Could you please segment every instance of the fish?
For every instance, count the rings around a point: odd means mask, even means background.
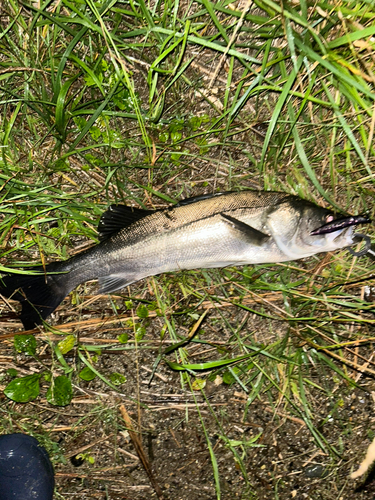
[[[15,299],[22,304],[20,318],[26,331],[43,322],[75,287],[84,282],[95,279],[99,281],[99,294],[112,293],[144,278],[164,273],[201,268],[218,268],[251,264],[278,263],[300,259],[324,252],[328,252],[351,246],[356,242],[354,228],[357,224],[368,223],[370,219],[360,216],[340,217],[335,227],[335,213],[311,202],[286,193],[270,191],[243,190],[236,192],[227,192],[184,199],[177,204],[161,210],[146,210],[123,205],[111,205],[103,214],[98,224],[99,240],[98,244],[66,260],[28,268],[29,274],[9,273],[0,277],[0,293],[3,297]]]

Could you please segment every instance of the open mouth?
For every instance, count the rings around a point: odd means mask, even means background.
[[[370,223],[372,221],[365,215],[359,215],[355,216],[350,216],[333,220],[312,231],[310,234],[313,235],[318,235],[331,233],[336,231],[341,230],[347,227]]]

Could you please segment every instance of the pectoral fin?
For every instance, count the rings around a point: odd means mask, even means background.
[[[237,219],[236,219],[229,215],[221,213],[221,215],[225,222],[227,223],[244,238],[245,237],[249,244],[260,247],[266,243],[270,238],[270,236]]]

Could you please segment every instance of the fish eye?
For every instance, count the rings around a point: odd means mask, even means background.
[[[329,223],[333,221],[334,220],[334,216],[331,214],[329,214],[325,217],[326,223]]]

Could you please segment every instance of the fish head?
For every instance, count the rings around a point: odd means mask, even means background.
[[[355,225],[349,223],[349,217],[337,219],[337,217],[332,211],[313,205],[305,207],[301,215],[301,222],[298,231],[300,240],[307,248],[316,249],[315,253],[332,251],[350,246],[354,244],[354,233]],[[342,220],[343,224],[334,225],[336,220]],[[324,227],[328,230],[319,230]],[[348,219],[348,223],[343,223]]]
[[[334,223],[337,219],[332,211],[316,205],[307,201],[293,197],[285,201],[278,206],[268,215],[268,225],[279,248],[292,260],[310,256],[322,252],[327,252],[350,246],[354,243],[354,231],[355,223],[344,223],[335,226]],[[325,227],[329,230],[319,230]],[[345,218],[341,218],[340,221],[345,221]]]

